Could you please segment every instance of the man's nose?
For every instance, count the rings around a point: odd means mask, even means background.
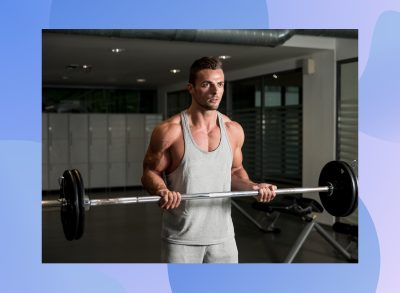
[[[218,91],[218,88],[216,84],[212,83],[211,82],[210,89],[211,91],[215,93]]]

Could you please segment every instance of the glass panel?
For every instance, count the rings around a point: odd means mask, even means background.
[[[282,104],[282,100],[281,87],[277,86],[268,86],[268,85],[264,87],[264,102],[266,107],[270,107],[281,106]]]
[[[352,165],[357,165],[356,163],[358,159],[358,63],[356,60],[355,62],[339,64],[340,82],[338,106],[338,130],[337,159],[346,161]],[[357,173],[357,168],[354,169]]]
[[[300,100],[299,91],[300,91],[299,87],[294,87],[288,86],[290,87],[286,87],[285,100],[285,104],[288,105],[298,105]]]
[[[256,90],[255,95],[255,107],[261,107],[261,92],[260,90]]]
[[[142,112],[146,113],[149,111],[140,111],[141,107],[141,94],[138,92],[127,92],[126,95],[126,112],[129,113],[133,113]]]

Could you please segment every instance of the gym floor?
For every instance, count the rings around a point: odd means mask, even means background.
[[[160,250],[161,210],[155,203],[145,203],[143,204],[121,205],[92,207],[86,214],[86,225],[83,237],[76,241],[67,241],[63,235],[59,211],[42,211],[42,263],[160,263]],[[232,216],[234,224],[240,263],[279,263],[283,262],[306,223],[298,216],[281,213],[274,226],[280,229],[280,233],[266,233],[259,229],[234,207],[232,207]],[[295,263],[347,263],[346,259],[314,229],[305,242],[294,260]],[[323,226],[330,235],[351,253],[356,258],[358,254],[357,240],[348,235],[334,232],[329,226]],[[261,223],[269,224],[273,220],[266,213],[255,210],[251,207],[252,198],[239,198],[234,200],[254,218]],[[124,193],[108,191],[107,197],[121,197]],[[143,191],[127,192],[132,196],[144,195]],[[88,193],[90,197],[101,198],[103,193]],[[57,199],[55,195],[45,195],[43,199]]]

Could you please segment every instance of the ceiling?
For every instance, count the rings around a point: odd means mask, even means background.
[[[321,49],[287,46],[279,46],[274,48],[257,46],[169,41],[142,39],[83,35],[55,33],[48,30],[43,32],[43,64],[42,77],[44,86],[77,87],[103,87],[126,88],[159,88],[173,84],[187,81],[189,73],[189,68],[194,60],[203,56],[212,56],[229,55],[233,58],[224,61],[224,68],[225,72],[241,69],[261,64],[290,58],[294,58],[310,54]],[[126,50],[118,54],[111,52],[112,48],[122,48]],[[182,71],[177,74],[173,74],[169,71],[174,68]],[[140,78],[147,79],[143,84],[136,81]],[[83,69],[82,65],[89,65],[88,69]],[[73,69],[67,67],[71,65],[78,67]]]

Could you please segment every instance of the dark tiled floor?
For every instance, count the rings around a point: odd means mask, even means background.
[[[42,215],[42,260],[46,263],[154,263],[160,262],[160,243],[161,211],[155,203],[145,203],[143,204],[93,207],[86,214],[86,222],[85,233],[80,240],[72,242],[65,240],[62,230],[59,211],[45,211]],[[305,224],[299,217],[282,213],[275,225],[282,231],[278,234],[272,233],[266,233],[260,230],[232,206],[232,213],[239,252],[239,262],[244,263],[278,263],[283,262]],[[308,263],[337,263],[346,262],[345,258],[339,253],[314,230],[309,236],[293,262]],[[333,232],[331,228],[323,226],[342,246],[347,247],[350,243],[349,250],[352,254],[357,257],[357,242],[352,240],[350,236]],[[271,220],[262,212],[256,211],[251,208],[252,199],[248,198],[235,199],[240,205],[256,219],[267,224]]]

